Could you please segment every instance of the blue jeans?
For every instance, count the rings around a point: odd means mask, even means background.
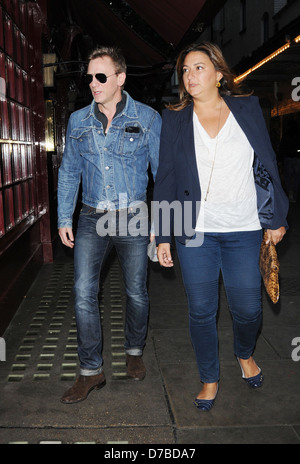
[[[75,312],[77,327],[78,353],[80,364],[80,375],[94,375],[101,372],[103,363],[102,352],[102,331],[100,317],[98,296],[101,270],[106,259],[113,246],[115,246],[123,273],[123,277],[127,296],[125,324],[125,352],[132,355],[141,355],[144,347],[147,331],[149,304],[147,289],[147,267],[148,263],[147,248],[149,241],[149,234],[133,236],[128,233],[120,233],[118,224],[121,213],[108,213],[113,221],[113,225],[107,229],[107,235],[99,236],[99,221],[104,220],[106,216],[89,207],[84,205],[80,214],[75,242],[74,259],[74,274]],[[123,209],[123,227],[134,219],[135,213]],[[146,219],[148,230],[148,219]]]
[[[261,291],[261,277],[259,269],[259,253],[262,236],[262,230],[257,231],[220,233],[205,233],[202,245],[197,247],[183,245],[177,241],[177,250],[185,288],[187,295],[189,310],[190,335],[195,353],[201,381],[207,383],[217,382],[219,378],[218,338],[216,318],[218,307],[219,277],[221,270],[228,302],[233,321],[234,352],[237,357],[247,359],[252,355],[255,348],[257,336],[262,322]]]

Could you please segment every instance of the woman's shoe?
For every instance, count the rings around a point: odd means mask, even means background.
[[[217,385],[217,390],[214,398],[209,400],[204,399],[200,399],[196,398],[194,401],[194,404],[197,408],[198,409],[205,411],[209,411],[214,405],[215,400],[218,392],[218,387]]]
[[[246,378],[242,367],[240,362],[238,358],[237,359],[242,372],[242,377],[250,388],[255,389],[262,387],[264,381],[264,377],[260,368],[259,369],[259,373],[255,376]]]

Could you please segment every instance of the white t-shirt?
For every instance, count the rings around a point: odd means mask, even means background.
[[[200,123],[195,112],[193,117],[195,150],[201,190],[201,205],[195,231],[208,232],[225,232],[257,230],[261,228],[257,210],[257,200],[253,172],[253,164],[254,152],[247,138],[235,119],[231,112],[217,137],[211,138]],[[210,176],[211,178],[208,196],[206,201],[204,200],[207,192]],[[214,164],[212,173],[213,160]]]

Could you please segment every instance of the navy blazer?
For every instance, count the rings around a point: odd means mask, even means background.
[[[153,206],[156,240],[157,244],[171,242],[174,217],[171,213],[171,231],[166,230],[166,222],[162,223],[162,219],[166,220],[166,212],[161,207],[161,202],[166,201],[165,205],[174,202],[181,207],[181,227],[176,229],[176,235],[178,240],[183,243],[194,235],[201,197],[201,192],[195,153],[193,123],[193,103],[180,111],[164,110],[162,116],[162,126],[159,164],[154,187]],[[282,226],[288,227],[286,219],[289,205],[288,199],[283,190],[278,171],[276,156],[272,146],[262,111],[257,96],[235,97],[224,96],[224,100],[248,139],[255,153],[254,167],[254,173],[257,196],[258,213],[262,228],[277,229]],[[184,217],[189,217],[191,224],[190,230],[185,231]],[[178,207],[175,213],[178,214]],[[164,230],[161,229],[164,223]]]

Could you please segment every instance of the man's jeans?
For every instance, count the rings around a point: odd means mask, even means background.
[[[197,247],[187,246],[177,242],[177,249],[189,306],[190,335],[195,352],[201,381],[207,383],[218,382],[219,375],[218,337],[216,319],[218,308],[219,286],[219,278],[221,270],[229,306],[233,320],[234,352],[237,357],[247,360],[253,353],[262,320],[261,297],[261,277],[259,269],[259,253],[262,236],[262,230],[258,231],[219,233],[205,233],[202,245]]]
[[[145,344],[147,330],[149,303],[146,283],[147,279],[147,247],[149,240],[149,234],[133,236],[128,233],[120,235],[118,227],[120,212],[100,213],[84,204],[80,214],[75,242],[74,260],[75,270],[74,288],[75,292],[75,312],[77,327],[78,353],[80,364],[80,375],[94,375],[102,372],[102,332],[99,309],[99,302],[98,298],[101,270],[106,258],[114,245],[115,246],[123,273],[123,277],[127,296],[125,326],[125,352],[134,355],[141,355]],[[104,220],[104,214],[113,219],[108,229],[109,235],[99,236],[99,221]],[[136,213],[125,210],[125,224],[123,219],[123,226],[133,220]],[[113,228],[117,225],[116,232]]]

